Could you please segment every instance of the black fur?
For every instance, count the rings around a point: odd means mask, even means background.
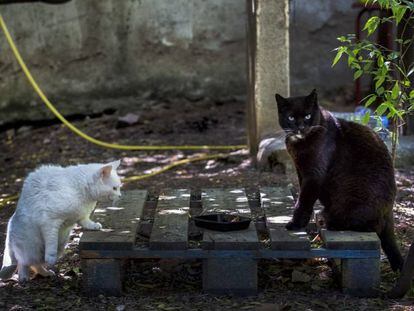
[[[286,141],[287,149],[295,164],[300,184],[300,191],[293,218],[287,225],[287,229],[296,229],[306,226],[310,219],[315,201],[319,199],[324,208],[323,213],[327,228],[333,230],[375,231],[380,238],[382,247],[389,260],[393,270],[402,269],[403,259],[395,240],[392,210],[396,193],[396,189],[393,164],[389,153],[385,145],[375,132],[366,126],[340,119],[336,119],[331,113],[319,107],[317,100],[317,94],[314,89],[308,96],[284,98],[276,93],[280,124],[287,134]]]

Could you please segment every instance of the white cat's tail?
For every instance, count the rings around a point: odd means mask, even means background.
[[[3,263],[2,267],[0,271],[0,279],[7,280],[5,279],[10,279],[16,271],[17,269],[17,261],[14,255],[13,251],[10,246],[10,239],[9,241],[10,233],[9,231],[10,221],[7,232],[7,235],[5,243],[5,247],[3,257]]]

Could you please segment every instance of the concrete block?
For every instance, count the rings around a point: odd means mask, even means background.
[[[379,258],[371,258],[369,259],[343,259],[341,265],[341,274],[342,288],[344,293],[354,296],[363,297],[375,297],[379,295],[380,281],[380,263]]]
[[[222,295],[250,296],[257,294],[257,261],[253,259],[219,259],[203,259],[203,291],[211,294]]]
[[[101,294],[108,296],[120,296],[122,293],[122,284],[123,272],[121,260],[115,259],[82,259],[82,265],[84,290],[88,296],[97,296]]]

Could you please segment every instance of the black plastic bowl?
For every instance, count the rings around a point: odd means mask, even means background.
[[[248,228],[252,219],[247,217],[242,216],[225,214],[210,214],[208,215],[198,216],[194,217],[195,225],[206,229],[218,231],[230,231],[243,230]]]

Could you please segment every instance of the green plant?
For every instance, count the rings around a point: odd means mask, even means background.
[[[379,104],[373,112],[376,117],[386,116],[391,120],[392,128],[391,138],[392,142],[392,156],[395,161],[397,143],[400,130],[409,114],[414,110],[414,93],[412,86],[414,75],[414,63],[406,57],[412,47],[413,39],[412,34],[408,35],[414,24],[414,4],[412,0],[366,0],[364,5],[379,5],[384,12],[389,12],[380,16],[374,16],[368,19],[363,29],[366,33],[366,39],[357,41],[354,34],[338,37],[342,45],[335,49],[337,52],[332,65],[333,67],[343,56],[347,56],[348,65],[354,72],[354,80],[364,75],[370,76],[374,82],[373,90],[362,101],[367,108],[374,103]],[[371,38],[380,25],[391,22],[399,30],[395,40],[395,48],[390,49],[380,45]],[[364,124],[368,123],[370,116],[368,111],[361,120]]]

